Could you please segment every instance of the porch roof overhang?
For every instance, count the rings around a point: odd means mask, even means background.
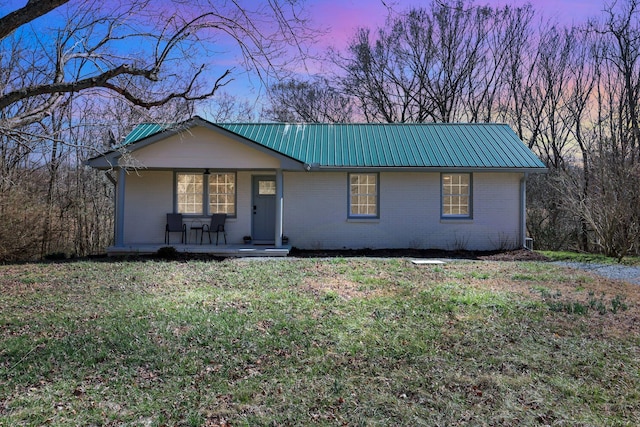
[[[189,134],[191,130],[197,127],[204,127],[243,145],[274,158],[280,162],[280,169],[302,171],[305,167],[304,163],[298,160],[228,130],[197,116],[179,124],[155,127],[155,132],[143,135],[139,139],[127,144],[126,139],[124,143],[109,151],[86,160],[84,164],[97,169],[107,170],[130,167],[126,160],[132,153],[175,135]],[[264,168],[272,170],[274,168]]]

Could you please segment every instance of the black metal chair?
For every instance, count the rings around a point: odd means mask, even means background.
[[[225,228],[226,214],[213,214],[211,217],[211,224],[204,224],[201,236],[201,244],[202,242],[203,235],[206,231],[209,237],[210,245],[212,242],[211,233],[216,233],[216,245],[218,245],[219,232],[222,232],[223,234],[225,244],[227,244],[227,241]]]
[[[181,232],[181,243],[186,243],[186,237],[187,233],[186,228],[186,224],[183,223],[183,219],[182,214],[167,213],[167,221],[165,229],[165,244],[169,244],[170,233],[175,232]]]

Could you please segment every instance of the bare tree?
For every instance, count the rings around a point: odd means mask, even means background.
[[[638,105],[640,97],[640,24],[639,20],[640,12],[640,2],[636,0],[624,0],[618,11],[615,8],[618,2],[615,1],[605,9],[606,20],[603,26],[595,29],[607,40],[607,48],[601,51],[603,58],[614,65],[623,81],[624,96],[620,100],[620,115],[619,140],[622,144],[621,148],[624,153],[628,151],[631,155],[629,160],[634,163],[640,160],[640,126],[638,116],[640,112]]]
[[[0,18],[0,39],[4,38],[12,32],[24,25],[31,22],[37,18],[46,14],[52,10],[68,2],[70,0],[29,0],[25,6],[8,14],[5,16]]]
[[[589,191],[586,198],[580,185],[567,181],[561,182],[567,204],[566,208],[574,211],[587,226],[590,245],[597,251],[620,260],[626,255],[638,252],[640,228],[640,196],[637,190],[640,186],[640,168],[637,164],[626,168],[613,167],[609,156],[603,155],[591,160],[593,171],[590,181]]]
[[[509,55],[514,53],[521,54],[522,45],[518,50],[511,50],[507,47],[516,43],[516,37],[523,37],[524,30],[518,27],[522,25],[522,15],[519,8],[513,8],[508,6],[502,9],[482,8],[483,21],[476,23],[487,27],[484,31],[484,41],[478,48],[477,63],[472,72],[467,75],[467,83],[468,89],[463,100],[463,117],[472,122],[490,122],[499,117],[503,117],[505,112],[501,109],[506,93],[508,63]]]
[[[231,69],[216,71],[212,79],[209,71],[216,53],[216,41],[222,36],[234,43],[241,53],[242,62],[265,77],[282,65],[277,58],[282,57],[308,35],[293,3],[276,0],[257,6],[244,5],[240,2],[193,2],[188,9],[178,0],[155,13],[149,11],[159,6],[148,0],[136,0],[124,4],[107,2],[97,3],[88,0],[67,3],[63,24],[48,35],[38,32],[46,29],[34,25],[33,30],[25,24],[66,2],[31,1],[22,9],[0,19],[3,35],[0,42],[7,55],[2,55],[3,83],[0,92],[0,129],[16,129],[43,119],[72,94],[91,90],[121,97],[136,105],[147,108],[162,105],[174,99],[199,100],[208,98],[231,79]],[[19,27],[22,31],[10,33]],[[141,82],[149,83],[142,88]]]
[[[242,122],[251,122],[255,120],[254,106],[246,100],[241,100],[237,97],[225,92],[220,92],[213,97],[206,107],[208,117],[213,121],[219,123]]]
[[[269,91],[270,97],[270,104],[263,113],[265,118],[281,122],[329,123],[342,123],[351,121],[353,114],[353,106],[350,98],[342,93],[325,78],[318,78],[310,81],[289,80],[272,86]]]
[[[521,139],[525,140],[525,125],[524,120],[525,100],[532,84],[532,68],[535,63],[536,53],[535,43],[533,39],[532,21],[534,16],[534,11],[529,5],[522,8],[514,9],[507,17],[509,23],[506,28],[507,36],[504,48],[507,53],[506,62],[506,87],[500,109],[502,117],[514,126],[516,132]]]
[[[0,259],[26,259],[54,252],[83,255],[104,249],[112,235],[111,195],[114,187],[107,175],[86,170],[80,161],[117,143],[140,121],[174,122],[194,115],[196,101],[207,100],[230,81],[236,72],[249,70],[266,82],[273,77],[286,76],[285,64],[304,58],[303,44],[312,38],[298,2],[283,0],[256,3],[249,0],[222,2],[203,0],[162,2],[151,0],[135,0],[128,2],[98,2],[94,0],[29,0],[25,6],[0,18],[0,215],[3,219],[0,229]],[[220,52],[237,49],[235,65],[219,62]]]
[[[526,13],[509,8],[499,9],[474,6],[471,1],[461,0],[433,2],[429,8],[412,9],[404,14],[391,17],[384,28],[377,30],[374,40],[370,29],[359,29],[349,47],[347,55],[334,59],[344,72],[344,91],[357,99],[366,121],[405,122],[447,122],[464,120],[485,121],[500,113],[500,99],[508,82],[507,73],[514,62],[519,66],[515,54],[519,52],[518,39],[528,24]],[[504,48],[512,44],[511,50]]]
[[[393,33],[387,35],[384,30],[379,30],[379,40],[374,43],[370,40],[370,29],[359,29],[349,48],[350,58],[337,60],[346,73],[346,77],[344,81],[344,92],[356,99],[366,122],[398,122],[411,120],[415,115],[420,116],[422,110],[419,99],[416,95],[419,91],[419,82],[416,76],[408,73],[398,73],[396,67],[404,68],[394,51],[400,42],[397,40],[398,28],[403,22],[396,22]],[[415,19],[420,19],[419,15],[415,14]],[[427,43],[429,39],[423,38]],[[417,98],[418,102],[413,102]]]
[[[529,87],[524,102],[524,114],[525,126],[528,130],[526,137],[530,147],[535,147],[547,165],[557,169],[565,168],[566,157],[572,149],[572,144],[569,138],[573,125],[572,120],[575,116],[571,114],[568,108],[568,95],[572,90],[572,80],[570,59],[577,43],[575,32],[551,27],[541,35],[535,63],[532,69],[533,84]]]

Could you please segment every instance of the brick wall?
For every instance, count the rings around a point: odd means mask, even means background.
[[[519,235],[519,181],[522,174],[508,173],[473,173],[473,220],[444,220],[440,218],[440,173],[414,173],[386,172],[380,174],[380,219],[356,220],[348,218],[348,190],[347,173],[335,172],[315,172],[303,173],[291,172],[285,174],[284,182],[285,200],[284,234],[290,237],[290,244],[300,248],[313,249],[370,248],[422,248],[488,250],[517,245]]]

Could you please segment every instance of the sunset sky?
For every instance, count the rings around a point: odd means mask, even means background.
[[[430,0],[304,0],[305,7],[312,26],[327,32],[319,38],[317,45],[313,46],[311,51],[321,55],[329,46],[343,52],[358,27],[367,27],[373,29],[383,26],[388,15],[388,6],[398,13],[404,12],[412,7],[427,7],[431,4]],[[539,19],[548,20],[564,25],[581,24],[594,17],[602,17],[604,0],[530,0]],[[265,94],[260,88],[259,79],[249,79],[237,66],[234,71],[234,82],[224,89],[228,92],[250,98],[259,98]],[[237,64],[239,60],[238,55],[231,46],[227,49],[221,46],[222,50],[215,61],[218,69],[211,70],[214,74]],[[502,6],[506,5],[521,6],[528,2],[524,0],[475,0],[476,5]],[[27,0],[0,0],[0,15],[25,5]],[[299,71],[314,73],[321,72],[323,66],[327,66],[327,62],[307,64],[306,70],[299,64],[292,64],[299,67]],[[55,24],[61,15],[58,10],[47,15],[42,21]],[[260,0],[247,0],[245,4]],[[154,0],[161,4],[164,0]]]
[[[386,4],[399,13],[413,7],[428,6],[431,1],[409,0],[383,0],[366,0],[307,0],[309,14],[317,25],[331,29],[330,33],[323,38],[323,44],[343,47],[358,27],[366,27],[375,28],[383,25],[387,14]],[[579,24],[592,17],[602,15],[604,0],[532,0],[528,2],[523,0],[487,0],[485,1],[475,1],[475,5],[505,6],[503,5],[521,6],[527,3],[531,3],[538,14],[561,24],[571,25],[572,23]]]
[[[431,4],[430,0],[306,0],[307,13],[312,19],[312,25],[327,31],[325,35],[321,37],[315,49],[320,53],[330,47],[344,50],[357,28],[366,27],[373,29],[383,26],[388,15],[387,5],[396,12],[403,12],[412,7],[427,7]],[[585,23],[589,18],[600,17],[606,0],[486,0],[476,0],[473,4],[499,7],[507,5],[520,6],[531,3],[539,19],[569,26]],[[240,79],[229,88],[237,87],[242,88],[246,83]],[[311,72],[320,71],[312,63],[310,67]],[[256,95],[261,96],[259,90]]]

